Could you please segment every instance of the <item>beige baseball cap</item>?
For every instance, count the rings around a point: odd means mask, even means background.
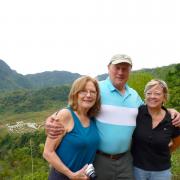
[[[113,64],[126,63],[130,64],[132,67],[132,61],[130,56],[123,54],[117,54],[113,56],[110,61],[109,64]]]

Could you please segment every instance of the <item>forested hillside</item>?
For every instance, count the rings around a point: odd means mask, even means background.
[[[81,75],[77,73],[73,73],[65,71],[48,71],[40,73],[25,75],[20,74],[10,68],[4,61],[0,59],[0,92],[5,91],[11,91],[19,89],[38,89],[50,87],[54,87],[64,85],[70,84],[77,78],[81,76]]]
[[[132,74],[129,81],[129,84],[137,90],[141,96],[141,97],[145,96],[143,94],[144,87],[147,81],[148,81],[153,78],[157,79],[155,78],[161,79],[167,82],[169,90],[169,99],[166,105],[166,106],[171,107],[173,107],[180,111],[180,64],[174,64],[176,65],[172,65],[154,69],[139,70],[139,71],[132,72]]]
[[[22,89],[26,88],[30,88],[31,85],[24,76],[11,69],[5,62],[0,59],[0,91],[4,91],[17,89],[22,88]]]
[[[0,92],[0,168],[0,180],[21,180],[45,180],[47,177],[49,167],[46,161],[43,160],[42,156],[43,146],[44,148],[45,135],[43,125],[46,118],[48,116],[62,107],[66,106],[68,93],[69,93],[70,85],[66,85],[62,86],[50,87],[39,89],[17,89],[14,91]],[[137,71],[133,72],[128,83],[138,91],[143,99],[143,90],[146,83],[153,78],[160,78],[165,80],[168,84],[170,91],[170,98],[167,104],[168,107],[174,107],[180,111],[180,64],[172,65],[171,66]],[[180,149],[172,156],[173,164],[173,174],[180,174]],[[107,75],[98,76],[103,78]]]
[[[51,108],[52,108],[56,105],[61,102],[66,102],[69,91],[69,86],[64,86],[48,88],[43,89],[39,90],[19,90],[11,92],[3,93],[0,94],[0,114],[5,113],[18,113],[31,112],[35,112],[45,110]]]
[[[49,87],[53,87],[58,86],[70,84],[76,79],[81,76],[81,75],[77,73],[73,73],[65,71],[51,71],[47,72],[49,71],[40,73],[35,74],[27,75],[24,77],[27,78],[28,81],[31,82],[31,88],[33,89],[37,89]]]

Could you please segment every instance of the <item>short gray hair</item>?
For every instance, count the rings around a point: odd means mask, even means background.
[[[156,85],[160,85],[162,87],[164,95],[166,100],[168,100],[169,95],[168,92],[168,87],[165,81],[158,79],[153,79],[147,83],[144,90],[144,94],[146,94],[147,91]]]

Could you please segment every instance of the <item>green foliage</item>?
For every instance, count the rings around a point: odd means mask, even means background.
[[[171,71],[173,71],[178,64],[172,64],[172,65],[160,67],[155,68],[151,69],[144,69],[136,71],[134,72],[145,72],[151,74],[153,78],[162,79],[164,79],[165,81],[167,74]]]
[[[172,161],[172,171],[174,175],[179,175],[180,177],[180,148],[178,148],[172,155],[171,159]]]
[[[69,86],[62,86],[60,87],[48,88],[40,90],[20,90],[12,92],[4,93],[0,94],[0,114],[10,111],[13,113],[18,113],[29,112],[33,111],[34,112],[43,111],[41,110],[52,108],[53,106],[58,104],[58,103],[67,101],[67,97],[69,92]]]
[[[36,180],[43,179],[41,180],[47,179],[48,171],[49,171],[49,167],[47,163],[42,157],[42,151],[43,145],[45,141],[45,135],[44,131],[37,131],[33,133],[26,133],[21,135],[15,134],[12,135],[8,134],[4,134],[2,135],[0,131],[0,148],[1,146],[0,153],[0,177],[3,179],[24,179],[24,180],[33,178],[33,180],[38,179]]]
[[[180,64],[178,64],[173,68],[175,69],[173,69],[167,73],[166,79],[165,79],[168,84],[170,91],[170,98],[168,104],[169,107],[173,107],[180,111]]]
[[[135,72],[131,74],[129,79],[128,83],[130,86],[131,87],[132,87],[138,92],[142,99],[144,98],[144,88],[147,82],[149,81],[153,78],[151,74],[146,72]]]
[[[47,169],[45,170],[46,169],[42,170],[40,168],[40,171],[36,172],[32,174],[32,173],[27,174],[23,176],[18,175],[18,176],[13,177],[13,180],[21,180],[19,179],[26,180],[33,180],[31,179],[36,180],[46,180],[48,176],[48,172]]]

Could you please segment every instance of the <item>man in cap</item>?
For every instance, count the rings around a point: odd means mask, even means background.
[[[95,118],[97,119],[96,123],[99,131],[100,139],[100,144],[95,161],[94,165],[97,172],[98,180],[122,179],[126,179],[130,180],[133,179],[132,166],[132,160],[131,155],[129,151],[130,148],[132,135],[135,128],[136,122],[136,118],[138,111],[138,107],[143,104],[143,102],[137,92],[126,84],[127,83],[132,66],[132,62],[130,57],[126,55],[117,54],[112,57],[108,65],[108,72],[109,76],[106,80],[99,82],[101,93],[101,102],[102,102],[100,114]]]
[[[129,151],[131,143],[132,135],[136,125],[136,118],[138,111],[138,107],[144,103],[141,98],[136,91],[127,85],[127,83],[132,66],[132,61],[130,57],[124,54],[117,54],[112,57],[108,65],[108,71],[109,77],[105,80],[99,82],[100,89],[101,95],[101,99],[102,105],[100,114],[96,117],[97,121],[96,122],[100,137],[100,143],[94,163],[95,168],[97,175],[97,180],[101,180],[122,179],[133,180],[132,161],[131,155]],[[64,129],[59,126],[53,126],[51,122],[54,120],[50,116],[46,121],[46,128],[47,134],[53,138],[57,136],[60,132],[57,128]],[[173,122],[176,125],[180,126],[180,114],[175,110],[176,117]],[[53,131],[50,129],[54,129]]]

